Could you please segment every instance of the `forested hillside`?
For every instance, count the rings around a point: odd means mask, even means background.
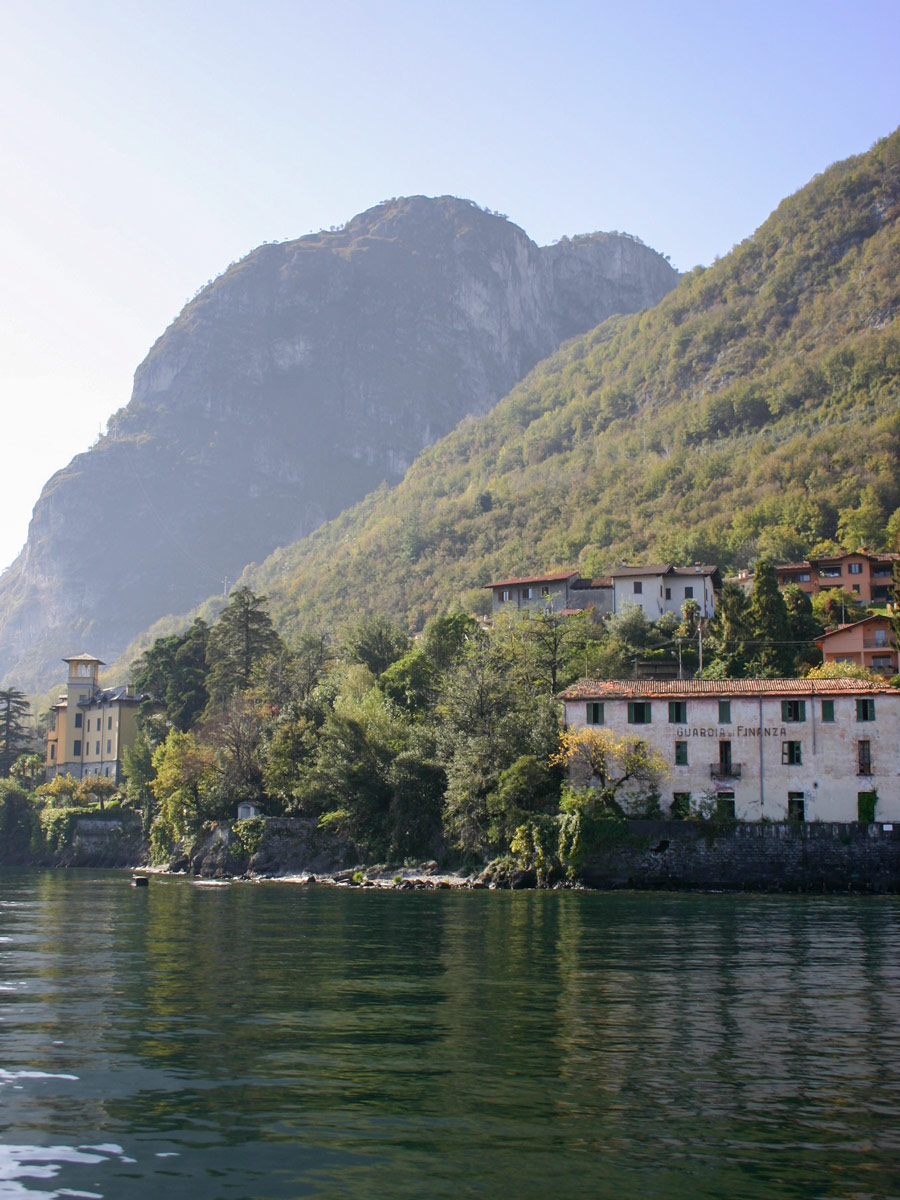
[[[397,489],[383,488],[303,541],[276,552],[242,581],[269,595],[275,619],[285,633],[350,612],[386,612],[408,620],[411,629],[460,600],[469,608],[490,578],[571,565],[586,574],[601,572],[618,560],[714,561],[729,569],[748,565],[761,555],[788,560],[838,544],[893,547],[900,529],[900,341],[897,324],[900,294],[900,130],[865,154],[833,166],[781,205],[757,232],[708,269],[697,268],[655,307],[638,315],[612,318],[543,362],[490,413],[463,425],[420,456]]]

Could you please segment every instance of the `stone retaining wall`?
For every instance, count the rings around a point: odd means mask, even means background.
[[[900,827],[857,823],[722,823],[699,821],[631,821],[611,828],[608,844],[591,853],[580,874],[585,885],[596,888],[689,889],[820,892],[900,892]]]

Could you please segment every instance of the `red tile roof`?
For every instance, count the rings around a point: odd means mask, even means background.
[[[900,696],[900,689],[884,684],[849,678],[832,679],[651,680],[581,680],[558,695],[560,700],[600,700],[610,698],[638,698],[711,697],[740,695],[753,696],[795,696],[886,693]]]

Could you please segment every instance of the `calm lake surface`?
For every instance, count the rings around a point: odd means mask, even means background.
[[[383,892],[279,884],[204,886],[183,879],[153,879],[148,889],[133,889],[122,872],[5,871],[0,883],[0,1195],[181,1198],[406,1197],[627,1198],[900,1197],[900,899],[579,893]]]

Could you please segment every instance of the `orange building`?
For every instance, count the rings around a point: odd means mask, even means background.
[[[885,604],[891,599],[892,571],[894,563],[900,560],[900,553],[872,554],[862,550],[858,552],[815,558],[805,562],[778,565],[776,569],[779,588],[794,583],[810,596],[826,589],[836,588],[855,593],[863,604]]]
[[[865,667],[874,673],[892,676],[899,673],[897,646],[890,619],[876,615],[851,624],[845,624],[816,638],[816,643],[822,652],[824,663],[837,662],[849,662]]]

